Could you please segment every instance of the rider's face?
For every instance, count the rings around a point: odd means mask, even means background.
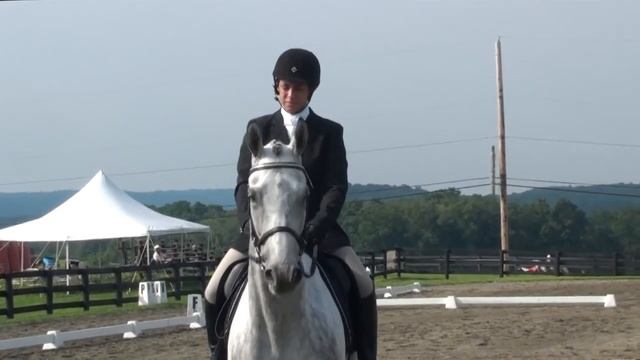
[[[295,114],[303,110],[307,104],[310,93],[310,87],[304,82],[293,82],[285,80],[280,80],[277,87],[278,91],[278,100],[285,111],[291,114]]]

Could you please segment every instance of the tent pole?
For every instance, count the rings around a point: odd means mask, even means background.
[[[185,235],[183,231],[181,238],[180,253],[180,262],[184,262],[184,243]]]
[[[211,242],[211,237],[212,239],[211,232],[209,232],[208,234],[207,232],[206,238],[207,244],[206,261],[210,261]]]
[[[150,233],[148,232],[146,244],[146,251],[147,261],[147,265],[150,265]]]
[[[21,271],[24,272],[24,242],[21,242]],[[23,284],[23,277],[21,277],[20,285],[22,286]]]

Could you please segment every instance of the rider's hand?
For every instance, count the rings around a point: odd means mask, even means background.
[[[316,242],[319,234],[319,228],[315,222],[311,221],[306,224],[302,234],[303,238],[308,242]]]
[[[248,219],[244,221],[242,225],[241,223],[240,229],[240,233],[246,235],[250,234],[249,233],[249,226],[250,228],[249,221],[250,223],[249,219]]]

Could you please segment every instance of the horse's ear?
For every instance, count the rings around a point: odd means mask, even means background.
[[[248,146],[250,151],[254,157],[258,157],[258,156],[262,150],[263,146],[263,142],[261,133],[259,127],[255,123],[251,123],[247,129],[246,142]]]
[[[293,149],[296,154],[301,155],[306,147],[307,146],[309,134],[307,125],[305,121],[299,121],[296,127],[293,140],[292,141],[292,145]]]

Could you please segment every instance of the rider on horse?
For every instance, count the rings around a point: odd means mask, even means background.
[[[349,238],[336,221],[344,203],[348,186],[346,153],[343,140],[343,129],[340,124],[321,117],[311,110],[309,103],[320,82],[320,64],[315,54],[303,49],[290,49],[279,55],[273,71],[275,98],[282,107],[275,113],[259,117],[248,122],[258,126],[265,141],[275,139],[286,143],[290,141],[298,123],[304,120],[308,129],[308,143],[302,155],[302,163],[308,174],[312,185],[307,205],[307,218],[303,235],[307,240],[317,244],[320,253],[329,254],[339,258],[351,271],[356,284],[358,297],[354,312],[355,347],[361,360],[375,359],[377,348],[377,314],[375,290],[371,279],[351,246]],[[249,243],[250,221],[247,182],[251,165],[251,154],[244,138],[237,165],[238,174],[235,196],[240,227],[240,235],[218,265],[205,291],[208,338],[212,358],[216,359],[216,349],[220,346],[215,324],[222,310],[229,287],[224,280],[230,278],[236,265],[246,260]]]

